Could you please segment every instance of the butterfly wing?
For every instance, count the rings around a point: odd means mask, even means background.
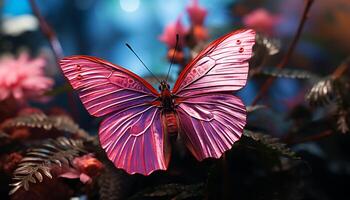
[[[252,48],[255,42],[255,32],[252,30],[240,30],[229,34],[228,34],[218,39],[213,42],[185,67],[175,84],[172,93],[178,96],[188,97],[200,94],[216,92],[232,92],[241,89],[246,83],[249,65],[248,61],[252,55]]]
[[[181,102],[176,109],[181,130],[181,135],[185,143],[188,148],[196,158],[198,160],[202,160],[209,157],[220,158],[223,152],[224,152],[232,147],[233,143],[240,139],[246,120],[246,114],[245,107],[239,98],[229,94],[214,94],[210,94],[186,99]]]
[[[123,68],[98,58],[87,56],[73,56],[63,58],[60,62],[60,64],[65,76],[69,81],[73,88],[77,91],[82,102],[89,113],[94,116],[98,117],[127,108],[127,107],[140,104],[144,102],[149,102],[155,100],[159,94],[151,85],[135,74]]]
[[[156,106],[142,105],[131,107],[113,114],[106,118],[102,123],[99,130],[100,143],[105,150],[109,159],[114,163],[116,167],[125,169],[130,174],[138,173],[148,175],[154,171],[159,169],[166,170],[168,165],[170,154],[167,148],[169,144],[162,126],[161,120],[162,116],[160,110]]]
[[[102,122],[100,126],[99,135],[101,145],[105,150],[109,159],[114,163],[116,167],[125,169],[129,173],[135,173],[148,174],[155,170],[162,169],[166,169],[168,162],[168,154],[165,148],[166,139],[162,127],[159,108],[153,103],[157,101],[159,94],[151,85],[135,74],[121,67],[112,64],[108,62],[94,57],[84,56],[74,56],[64,58],[59,62],[64,74],[74,89],[78,91],[79,96],[85,107],[90,114],[98,117],[103,116],[107,116]]]
[[[182,136],[185,140],[186,145],[195,157],[199,160],[210,157],[218,158],[236,142],[241,137],[246,121],[246,114],[245,107],[239,98],[228,93],[238,90],[246,84],[249,63],[248,62],[252,55],[252,49],[255,42],[255,32],[252,30],[241,30],[229,34],[213,42],[190,63],[189,63],[180,75],[172,91],[176,98],[177,105],[176,109],[178,116]]]

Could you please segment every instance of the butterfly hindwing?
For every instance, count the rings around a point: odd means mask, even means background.
[[[161,120],[160,109],[153,104],[159,96],[158,92],[149,84],[140,77],[125,69],[98,58],[86,56],[73,56],[64,58],[60,62],[64,74],[72,86],[78,93],[81,100],[90,114],[98,117],[103,116],[107,117],[102,122],[100,126],[99,133],[100,142],[108,157],[114,164],[117,168],[122,168],[131,174],[138,173],[147,175],[153,171],[160,169],[167,169],[169,154],[166,148],[166,140]]]
[[[186,67],[180,75],[176,83],[172,92],[176,96],[178,104],[176,110],[178,116],[182,136],[187,146],[195,157],[200,160],[210,157],[218,158],[236,142],[241,137],[246,121],[246,117],[245,106],[238,97],[233,96],[230,92],[236,91],[243,87],[246,83],[248,73],[249,61],[252,55],[252,51],[255,40],[255,32],[252,30],[241,30],[229,34],[213,42],[192,61]]]
[[[177,116],[178,114],[180,124],[182,137],[186,145],[192,153],[199,161],[209,157],[217,158],[221,157],[222,153],[231,148],[234,142],[236,142],[241,137],[246,121],[246,114],[245,107],[239,98],[229,94],[218,94],[215,93],[191,98],[183,101],[177,108]]]
[[[100,126],[99,133],[100,141],[102,146],[105,150],[109,159],[114,163],[117,168],[122,168],[131,174],[138,173],[147,175],[154,171],[159,169],[166,170],[168,165],[170,153],[167,149],[168,147],[166,136],[161,123],[161,112],[156,106],[138,105],[113,114],[103,120]]]

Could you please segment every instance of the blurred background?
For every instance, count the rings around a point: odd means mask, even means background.
[[[166,75],[169,64],[169,52],[173,48],[165,36],[174,38],[174,30],[193,30],[193,19],[188,7],[192,5],[194,16],[200,16],[199,31],[190,33],[203,40],[204,44],[239,28],[252,28],[268,39],[266,44],[271,45],[267,56],[256,51],[255,57],[262,57],[259,62],[252,63],[249,71],[278,77],[259,103],[269,108],[248,116],[248,129],[262,131],[270,135],[281,138],[306,160],[305,165],[288,165],[288,169],[284,171],[282,161],[281,168],[282,173],[262,172],[266,160],[251,161],[245,156],[248,150],[239,150],[233,153],[240,165],[234,171],[234,180],[245,181],[244,190],[236,189],[242,197],[251,192],[251,187],[255,187],[264,195],[265,182],[273,176],[267,192],[266,199],[277,195],[272,188],[291,186],[286,199],[337,199],[348,196],[347,185],[350,175],[350,161],[347,153],[350,142],[346,134],[340,134],[322,142],[294,140],[300,136],[309,136],[330,129],[338,133],[340,125],[333,114],[345,116],[343,124],[350,123],[350,106],[339,107],[312,107],[305,98],[313,85],[324,78],[328,78],[349,55],[350,49],[350,0],[317,0],[313,3],[299,41],[294,52],[285,68],[294,70],[287,73],[265,70],[274,69],[283,58],[296,32],[306,1],[302,0],[222,0],[218,1],[206,0],[106,0],[102,1],[92,0],[35,0],[42,15],[57,35],[62,47],[64,56],[81,54],[99,57],[128,69],[152,82],[149,73],[124,44],[129,43],[155,75],[161,77]],[[33,58],[45,58],[45,75],[52,80],[52,86],[46,88],[47,100],[38,102],[34,101],[29,104],[46,112],[58,107],[71,115],[79,125],[95,136],[101,119],[92,118],[86,111],[76,95],[68,86],[58,66],[48,41],[44,34],[40,31],[39,22],[33,13],[28,0],[0,0],[0,58],[10,56],[17,58],[25,51]],[[253,101],[266,79],[251,75],[246,86],[238,94],[249,107]],[[177,62],[170,73],[172,85],[185,64]],[[342,84],[349,88],[348,71],[342,73]],[[301,188],[305,189],[299,197],[292,195]],[[0,87],[2,78],[8,75],[0,70]],[[193,49],[184,49],[183,53],[189,54]],[[311,75],[317,76],[317,82],[310,79]],[[259,163],[258,169],[253,169],[252,164]],[[289,183],[288,177],[298,177]],[[279,188],[281,195],[286,188]],[[4,95],[0,93],[1,100]],[[313,174],[308,173],[313,170]]]
[[[126,47],[124,43],[128,42],[157,76],[164,76],[168,70],[167,45],[160,40],[167,27],[177,21],[181,21],[181,26],[188,29],[191,23],[189,16],[185,9],[194,2],[189,0],[167,1],[155,0],[151,1],[139,0],[107,0],[103,1],[91,0],[36,0],[38,8],[45,19],[55,32],[62,46],[65,56],[81,54],[99,57],[124,67],[143,77],[150,77],[149,73]],[[253,28],[260,33],[276,40],[278,44],[277,53],[264,61],[264,67],[275,67],[281,59],[295,34],[304,6],[305,1],[301,0],[258,0],[224,0],[217,2],[206,0],[195,1],[206,13],[203,24],[207,33],[207,42],[240,28]],[[350,51],[350,41],[348,37],[350,33],[350,3],[346,0],[329,1],[325,0],[317,0],[311,9],[300,40],[292,57],[286,67],[290,68],[313,71],[320,76],[324,76],[333,72]],[[47,39],[40,30],[38,21],[33,14],[28,0],[1,0],[1,24],[0,51],[1,55],[12,54],[17,55],[22,51],[27,51],[33,56],[44,56],[47,62],[45,69],[47,75],[55,79],[54,88],[64,87],[66,83],[57,65],[52,52],[49,47]],[[272,86],[263,102],[276,112],[283,113],[303,102],[308,86],[295,79],[278,78]],[[68,102],[66,92],[58,92],[58,96],[40,107],[49,107],[56,106],[66,108],[72,113],[74,118],[85,128],[96,131],[100,119],[91,118],[74,95],[75,102]],[[263,82],[259,80],[251,79],[245,88],[238,93],[247,105],[251,104]],[[275,134],[281,134],[289,126],[282,122],[274,125]],[[175,65],[170,74],[174,82],[181,68]],[[276,116],[277,121],[282,119]]]
[[[189,26],[189,19],[185,11],[186,6],[190,4],[190,0],[167,1],[155,0],[151,1],[139,0],[107,0],[103,1],[91,0],[53,0],[49,1],[37,0],[38,6],[42,14],[55,31],[63,47],[64,55],[84,54],[99,57],[127,68],[141,76],[149,75],[136,58],[125,46],[126,42],[130,43],[139,55],[155,74],[162,75],[166,73],[169,63],[166,57],[166,46],[160,41],[159,37],[167,25],[180,18],[185,26]],[[286,0],[258,0],[223,0],[216,2],[205,0],[201,0],[199,4],[207,10],[207,16],[204,23],[212,40],[226,33],[242,27],[250,26],[275,37],[282,41],[281,46],[282,51],[287,48],[296,30],[303,7],[304,1]],[[322,74],[330,73],[335,66],[339,64],[350,49],[349,39],[350,31],[350,3],[346,0],[338,0],[332,1],[318,0],[312,8],[301,39],[297,47],[294,57],[287,66],[315,70]],[[2,26],[0,47],[1,53],[11,52],[16,53],[24,48],[29,49],[32,54],[44,53],[51,57],[46,38],[40,33],[37,22],[33,15],[28,1],[18,0],[1,0],[1,12]],[[298,95],[298,84],[293,80],[286,80],[280,79],[274,87],[272,96],[278,96],[282,102]],[[257,89],[255,83],[250,83],[242,93],[244,101],[249,104],[252,100]],[[61,76],[53,60],[48,68],[49,74],[55,76],[58,80],[55,85],[62,84]],[[171,74],[175,80],[179,70],[175,67]],[[248,15],[254,16],[252,20],[248,21],[243,19]],[[254,11],[261,9],[266,12],[255,15]],[[286,107],[281,105],[277,109],[282,112]],[[270,61],[269,66],[277,63]],[[265,24],[261,25],[259,20]],[[277,56],[274,60],[281,58]]]

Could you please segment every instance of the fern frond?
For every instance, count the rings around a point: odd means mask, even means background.
[[[294,69],[282,68],[282,69],[274,67],[262,67],[264,68],[260,68],[252,69],[250,72],[250,76],[270,76],[280,78],[300,79],[309,79],[314,80],[318,79],[318,77],[310,72],[303,70]]]
[[[261,34],[257,34],[256,37],[256,44],[257,46],[261,46],[262,49],[263,47],[268,54],[269,55],[274,55],[278,53],[279,53],[281,45],[280,41],[277,39],[267,37]]]
[[[58,116],[48,116],[42,113],[37,113],[29,115],[21,116],[14,118],[3,124],[3,128],[20,127],[38,128],[43,129],[48,131],[54,129],[61,131],[66,132],[73,134],[77,134],[78,136],[85,137],[83,138],[89,137],[89,134],[79,127],[79,125],[75,123],[72,119],[67,116],[62,115]]]
[[[19,189],[23,187],[28,192],[30,183],[42,182],[44,176],[52,178],[51,170],[53,166],[57,166],[61,167],[65,165],[69,166],[71,161],[76,157],[85,152],[83,142],[82,140],[76,140],[70,139],[63,137],[55,139],[51,139],[44,143],[38,148],[31,149],[27,152],[25,157],[21,160],[13,174],[14,183],[9,185],[13,187],[9,193],[10,195],[14,193]]]
[[[277,138],[275,138],[269,135],[257,132],[254,132],[249,130],[245,130],[243,133],[244,138],[252,140],[260,145],[262,145],[266,148],[276,153],[281,156],[288,157],[294,159],[300,159],[296,154],[295,152],[294,152],[283,143]]]
[[[310,90],[306,95],[305,97],[309,104],[315,106],[323,106],[328,104],[334,99],[336,95],[335,84],[333,79],[328,77],[323,79],[322,79],[314,84]]]

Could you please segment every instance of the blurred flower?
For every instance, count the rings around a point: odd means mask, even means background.
[[[281,23],[281,19],[283,19],[278,15],[274,15],[270,13],[266,10],[262,8],[255,10],[248,14],[243,18],[243,22],[245,26],[255,29],[256,31],[264,33],[269,35],[273,35],[277,26]]]
[[[168,50],[167,57],[168,60],[171,61],[174,55],[174,58],[173,63],[178,64],[182,63],[184,60],[184,54],[182,50],[176,50],[176,52],[175,52],[175,48],[172,48]],[[173,54],[175,53],[175,55]]]
[[[186,38],[186,45],[191,49],[197,48],[199,44],[200,46],[209,38],[207,29],[205,26],[199,25],[194,25],[196,26],[191,26],[191,28]]]
[[[180,17],[175,21],[177,22],[172,23],[167,26],[162,34],[159,38],[159,40],[166,44],[168,47],[169,48],[174,48],[176,45],[176,34],[180,35],[179,36],[179,49],[184,45],[184,41],[187,30],[186,29],[182,24],[181,22],[181,18]]]
[[[13,36],[17,36],[27,31],[35,31],[38,27],[38,21],[36,17],[32,15],[19,15],[21,16],[9,17],[5,17],[2,21],[1,25],[1,29],[4,34]]]
[[[205,18],[207,14],[207,10],[199,5],[198,0],[192,0],[192,4],[187,7],[186,9],[188,14],[190,18],[190,20],[193,26],[202,25],[203,25],[204,21]]]
[[[14,140],[23,140],[29,138],[31,134],[28,128],[17,128],[13,130],[10,135],[10,138]]]
[[[35,114],[43,114],[44,112],[38,108],[32,107],[24,107],[26,108],[22,108],[20,111],[19,109],[18,116],[23,116]]]
[[[18,164],[22,159],[23,158],[22,155],[16,152],[10,154],[5,156],[3,168],[4,172],[9,173],[7,174],[12,174],[12,173],[15,169]]]
[[[73,179],[79,178],[82,183],[90,183],[92,182],[92,178],[98,176],[104,165],[91,154],[88,154],[83,156],[75,158],[72,162],[72,164],[73,168],[64,168],[58,169],[58,176],[66,178]]]
[[[4,100],[11,97],[20,102],[42,95],[46,91],[53,86],[53,81],[51,78],[45,77],[43,69],[45,62],[44,58],[39,57],[31,60],[30,61],[29,56],[26,52],[22,52],[17,59],[10,57],[4,57],[0,58],[0,101]]]
[[[187,39],[188,45],[193,47],[197,45],[199,43],[208,39],[208,32],[205,26],[204,25],[204,21],[207,14],[207,10],[204,8],[199,6],[198,0],[193,0],[191,5],[187,6],[186,10],[190,18],[191,26],[190,32],[188,37]]]

